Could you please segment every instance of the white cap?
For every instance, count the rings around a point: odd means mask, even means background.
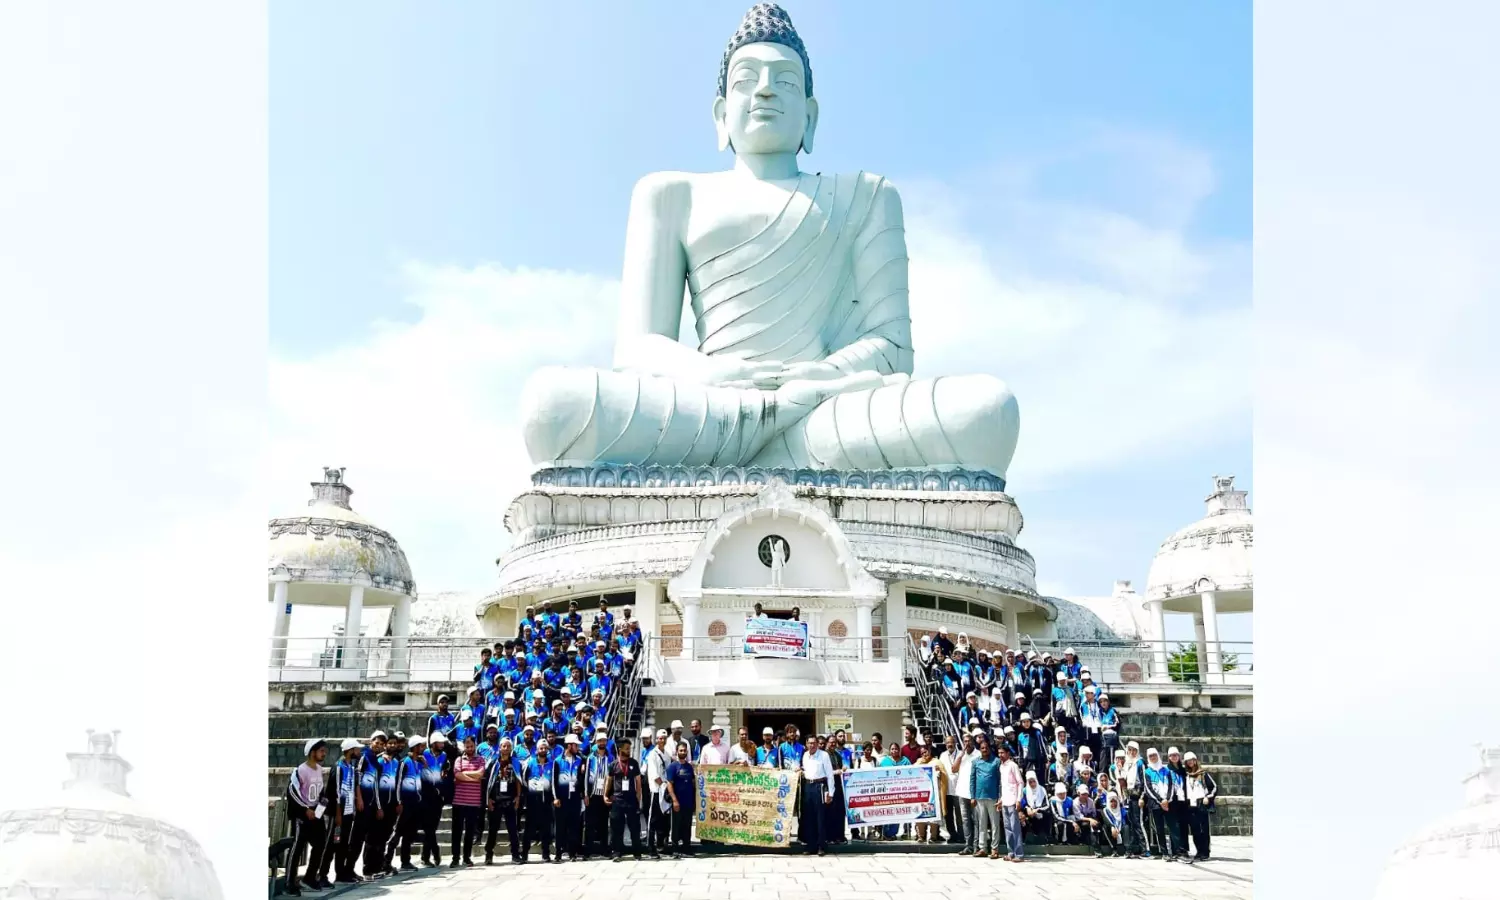
[[[950,632],[946,626],[940,626],[939,630],[939,634],[946,635]]]
[[[304,748],[304,756],[308,756],[319,746],[325,745],[326,741],[316,738],[306,741]]]
[[[551,705],[553,708],[560,707],[564,706],[563,700],[559,699],[555,699]]]
[[[725,731],[725,727],[719,724],[713,724],[710,728],[710,733],[719,732],[717,733],[723,734]]]
[[[572,692],[571,687],[565,684],[561,689],[561,694],[571,696]],[[554,701],[554,705],[556,705],[561,701]]]
[[[427,746],[428,739],[420,734],[416,734],[409,739],[408,744],[410,747],[421,746]]]
[[[340,750],[341,754],[347,752],[352,749],[359,749],[363,748],[363,744],[358,739],[352,738],[347,738],[341,743]]]
[[[386,733],[382,730],[377,730],[372,733],[370,740],[373,741],[377,739],[383,739],[387,737]]]
[[[429,738],[429,745],[447,744],[447,737],[441,732],[433,732]]]
[[[1055,785],[1054,792],[1055,794],[1062,795],[1066,795],[1066,787],[1063,783],[1059,782]]]
[[[1075,793],[1080,794],[1087,794],[1089,790],[1086,784],[1078,784],[1077,788]]]
[[[681,720],[673,720],[670,727],[674,730],[680,729],[684,727]]]
[[[523,733],[526,732],[535,732],[536,728],[532,724],[527,724],[522,728]]]
[[[1189,751],[1183,755],[1183,761],[1195,761],[1197,758],[1195,752]]]
[[[472,711],[468,709],[461,710],[460,716],[461,720],[467,721],[472,719]]]
[[[666,729],[658,729],[655,734],[655,737],[659,738],[663,738],[667,737],[669,733]],[[673,727],[681,727],[680,724]]]
[[[1080,756],[1087,755],[1092,755],[1092,751],[1090,746],[1084,743],[1079,749]]]
[[[581,742],[577,735],[572,734],[568,734],[564,740],[565,745],[580,745]]]
[[[1093,685],[1086,685],[1085,688],[1085,693],[1097,693],[1097,688]]]
[[[645,738],[651,738],[653,735],[653,731],[648,727],[642,729],[640,737]]]
[[[1074,648],[1069,647],[1064,650],[1064,655],[1076,655]]]
[[[762,736],[770,735],[774,736],[775,733],[773,728],[769,726],[765,726],[762,731]]]

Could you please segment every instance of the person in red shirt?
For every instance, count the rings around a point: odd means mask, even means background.
[[[906,764],[914,764],[921,758],[921,745],[918,740],[917,732],[913,726],[903,726],[903,742],[899,749],[899,753]]]

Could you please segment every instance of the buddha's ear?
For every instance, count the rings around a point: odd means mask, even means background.
[[[815,133],[818,119],[818,104],[815,98],[809,97],[807,101],[807,119],[802,142],[802,151],[809,154],[813,151]]]
[[[713,103],[712,112],[717,140],[717,149],[721,152],[730,146],[730,138],[726,120],[727,104],[725,97],[717,97]]]

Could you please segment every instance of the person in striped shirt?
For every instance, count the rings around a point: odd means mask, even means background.
[[[472,866],[472,847],[477,837],[480,815],[483,803],[483,784],[486,765],[484,760],[477,755],[473,734],[464,738],[462,755],[455,760],[454,769],[455,781],[452,820],[452,839],[450,867]]]

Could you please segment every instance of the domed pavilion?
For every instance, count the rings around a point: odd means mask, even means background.
[[[1171,535],[1160,546],[1150,566],[1144,600],[1152,624],[1156,673],[1167,673],[1165,612],[1193,614],[1198,657],[1203,662],[1204,684],[1224,684],[1217,617],[1221,613],[1251,612],[1253,608],[1253,525],[1246,492],[1234,488],[1234,476],[1214,476],[1214,490],[1206,499],[1206,516]]]
[[[368,645],[360,641],[362,617],[366,608],[391,607],[391,651],[394,668],[404,667],[416,586],[406,555],[394,537],[350,508],[351,487],[344,482],[344,469],[325,468],[323,481],[312,483],[313,498],[304,514],[269,520],[268,593],[273,606],[271,666],[276,669],[327,668],[362,669],[367,661]],[[341,607],[346,611],[342,637],[332,659],[310,658],[289,648],[290,620],[295,606]]]
[[[117,733],[89,732],[87,752],[68,754],[73,776],[53,798],[34,808],[0,812],[0,899],[21,900],[221,900],[223,894],[213,867],[196,840],[186,832],[155,817],[127,793],[125,780],[132,766],[117,754]]]

